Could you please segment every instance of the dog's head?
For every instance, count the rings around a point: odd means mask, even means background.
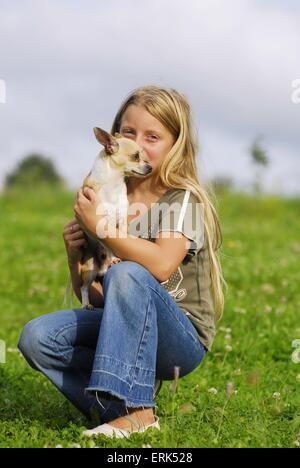
[[[152,172],[152,167],[144,160],[143,151],[133,140],[123,137],[121,134],[117,133],[113,136],[105,131],[95,126],[94,132],[98,142],[104,146],[104,149],[100,152],[99,157],[110,157],[113,163],[125,176],[144,177]]]

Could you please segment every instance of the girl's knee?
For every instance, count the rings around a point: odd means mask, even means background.
[[[36,368],[34,363],[40,361],[42,358],[43,353],[42,351],[43,347],[47,334],[47,329],[43,325],[39,319],[39,318],[32,320],[26,324],[21,333],[18,344],[18,348],[29,363],[32,367]]]
[[[118,287],[123,288],[127,286],[130,279],[138,279],[142,283],[143,278],[150,274],[148,270],[137,262],[129,261],[123,261],[110,267],[104,277],[103,281],[106,283],[113,278],[113,283]]]
[[[34,324],[35,320],[32,320],[26,324],[21,333],[18,344],[18,347],[22,354],[27,354],[30,348],[32,348],[35,340],[36,335],[35,330],[36,332],[36,328]]]

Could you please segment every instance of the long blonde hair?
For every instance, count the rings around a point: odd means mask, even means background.
[[[141,106],[164,125],[173,135],[175,139],[175,143],[160,165],[159,172],[156,177],[155,184],[169,188],[187,189],[191,191],[203,205],[204,213],[204,224],[206,244],[208,249],[211,280],[211,288],[216,320],[220,319],[223,313],[224,305],[223,285],[226,286],[222,273],[218,252],[222,242],[222,236],[217,214],[208,193],[200,183],[197,173],[196,160],[196,154],[198,150],[198,144],[192,130],[192,123],[190,107],[188,100],[184,95],[172,88],[168,89],[153,85],[136,88],[125,99],[116,115],[111,130],[112,135],[120,131],[122,117],[128,106],[132,104]]]

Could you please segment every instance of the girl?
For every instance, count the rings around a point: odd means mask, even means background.
[[[216,212],[197,176],[196,161],[196,144],[192,133],[190,109],[187,99],[175,90],[151,85],[134,90],[122,104],[112,125],[111,134],[119,133],[138,142],[153,171],[145,178],[126,177],[129,206],[139,201],[146,209],[139,215],[128,216],[128,236],[107,236],[101,239],[122,260],[107,271],[102,283],[94,282],[90,290],[90,299],[96,310],[71,309],[60,311],[34,319],[25,326],[20,339],[19,348],[31,366],[46,375],[61,392],[89,419],[96,410],[100,416],[102,424],[84,434],[88,436],[96,434],[122,437],[154,427],[159,429],[159,422],[155,412],[155,389],[160,381],[174,379],[174,369],[182,377],[197,368],[212,345],[215,332],[215,321],[221,317],[223,309],[222,274],[217,254],[221,243],[221,232]],[[80,300],[82,247],[85,243],[84,230],[99,236],[97,229],[99,217],[96,213],[98,202],[92,189],[79,190],[74,208],[75,219],[66,225],[63,233],[74,292]]]

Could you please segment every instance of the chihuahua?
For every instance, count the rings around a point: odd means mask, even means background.
[[[125,181],[125,176],[144,177],[152,172],[152,168],[143,158],[143,150],[132,140],[124,137],[116,132],[114,136],[99,128],[95,127],[94,132],[98,142],[105,147],[98,155],[90,172],[84,179],[83,186],[93,189],[97,196],[99,196],[102,204],[109,218],[114,222],[116,227],[120,228],[127,225],[128,202],[127,195],[127,187]],[[82,307],[90,310],[94,308],[90,303],[89,298],[89,289],[94,280],[102,282],[104,276],[110,266],[121,261],[113,253],[100,239],[97,239],[86,233],[88,244],[84,249],[81,272],[82,282],[81,291]]]

